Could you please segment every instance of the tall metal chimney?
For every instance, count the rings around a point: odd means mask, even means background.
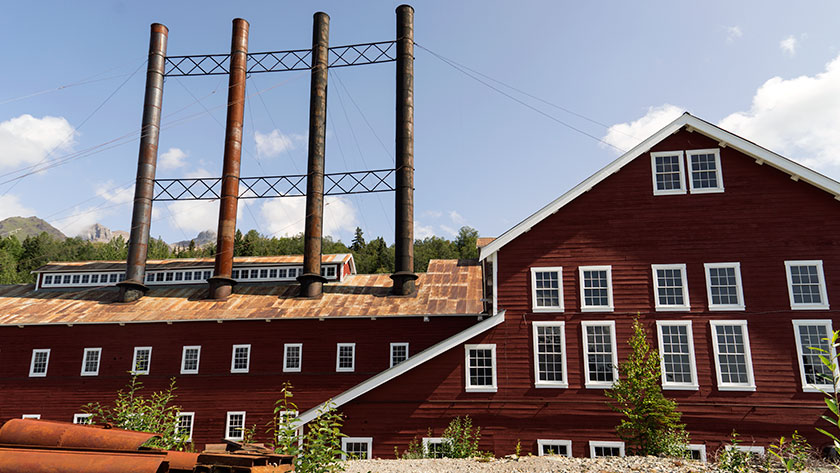
[[[153,22],[151,29],[140,144],[130,236],[125,280],[116,284],[120,289],[119,301],[124,302],[131,302],[141,298],[148,289],[144,284],[146,261],[147,257],[156,166],[159,138],[168,32],[167,26]]]
[[[414,293],[417,276],[414,272],[413,193],[414,105],[413,88],[414,82],[413,70],[414,32],[414,9],[408,5],[400,5],[396,10],[397,18],[396,105],[396,173],[395,216],[395,273],[391,275],[393,282],[392,295],[409,295]]]
[[[215,264],[215,275],[209,279],[209,299],[224,299],[230,295],[235,282],[232,278],[232,272],[239,185],[246,79],[249,25],[246,20],[239,18],[233,20],[226,127],[224,157]]]
[[[321,263],[324,197],[324,182],[327,96],[329,41],[329,16],[322,12],[316,12],[313,19],[312,57],[310,99],[310,114],[308,144],[308,159],[303,274],[297,278],[301,285],[300,296],[307,297],[318,297],[322,295],[324,279],[321,275]]]

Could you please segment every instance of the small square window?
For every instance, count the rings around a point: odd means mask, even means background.
[[[698,461],[705,462],[707,461],[706,450],[706,446],[702,444],[688,444],[687,449],[691,459]]]
[[[571,457],[571,440],[557,440],[537,439],[538,451],[538,456],[549,456],[553,455]]]
[[[280,278],[282,279],[287,277],[287,269],[279,269],[278,272],[278,278]]]
[[[44,278],[44,285],[51,285],[53,276],[49,275],[46,275]]]
[[[276,269],[270,269],[269,272],[269,278],[273,279],[277,278],[278,272],[278,270]]]
[[[443,458],[445,453],[444,449],[444,445],[445,439],[438,437],[424,437],[422,439],[423,453],[425,458]]]
[[[262,279],[266,279],[268,276],[268,270],[266,269],[261,269],[259,273],[259,278]]]
[[[231,373],[245,373],[249,372],[250,352],[251,344],[244,344],[242,345],[233,345],[232,352],[231,369]]]
[[[829,309],[822,259],[810,261],[785,261],[786,271],[791,310]]]
[[[199,374],[199,368],[201,346],[184,346],[182,350],[182,360],[180,374]]]
[[[70,275],[63,275],[62,277],[62,281],[64,285],[67,285],[71,283],[71,279],[72,279]]]
[[[210,279],[212,275],[212,271],[203,271],[203,274],[204,280],[208,280]]]
[[[50,353],[50,349],[33,349],[29,373],[29,377],[46,377],[48,370],[48,366]]]
[[[250,272],[250,278],[253,279],[257,279],[259,276],[259,270],[255,269],[251,269]]]
[[[81,275],[72,275],[72,284],[78,284],[80,283]]]
[[[239,279],[240,277],[240,271],[238,270],[232,270],[231,274],[231,278],[234,279]]]
[[[693,150],[687,151],[689,171],[689,184],[691,193],[695,194],[702,193],[724,192],[722,177],[722,173],[719,149],[706,149],[704,150]]]
[[[338,343],[337,347],[336,372],[353,372],[355,368],[355,343]]]
[[[465,390],[468,392],[497,392],[496,364],[496,344],[490,344],[468,345],[465,346],[465,365],[466,371],[465,375],[466,383]]]
[[[101,357],[101,348],[85,348],[83,352],[83,358],[81,372],[81,376],[97,376],[99,372],[100,361]]]
[[[116,283],[118,280],[118,274],[114,273],[116,274],[110,274],[109,277],[109,282],[112,283]]]
[[[187,442],[191,442],[194,422],[194,412],[179,412],[178,417],[176,428],[176,435],[185,437]]]
[[[712,331],[712,336],[715,364],[718,386],[718,390],[743,391],[755,391],[755,385],[752,367],[747,322],[743,320],[712,320],[710,324]]]
[[[77,424],[88,425],[92,424],[92,414],[84,413],[76,413],[73,417],[73,424]]]
[[[685,174],[683,161],[684,151],[670,151],[668,152],[655,152],[651,153],[651,165],[653,181],[653,195],[662,195],[685,194]]]
[[[91,276],[90,274],[91,282],[91,283],[96,284],[98,284],[99,280],[99,274],[92,274]]]
[[[185,272],[184,273],[184,281],[191,281],[193,278],[193,274],[191,271],[187,271]]]
[[[365,460],[371,458],[372,446],[372,437],[345,437],[341,439],[342,449],[341,456],[342,460],[355,459]]]
[[[246,411],[236,411],[234,412],[227,412],[226,420],[225,437],[226,440],[231,440],[238,441],[244,439],[245,419]]]
[[[161,272],[160,273],[156,273],[156,281],[159,282],[163,282],[165,277],[165,273]]]
[[[745,310],[740,269],[740,264],[736,262],[734,263],[706,263],[705,265],[708,305],[710,311],[721,310]]]
[[[174,273],[172,272],[166,272],[165,275],[165,281],[168,282],[169,282],[173,281],[174,275]]]
[[[202,272],[200,271],[194,271],[193,274],[193,280],[197,281],[201,281],[202,279]]]
[[[532,312],[561,312],[564,310],[562,281],[562,267],[533,267],[531,271],[532,297]]]
[[[590,449],[590,458],[607,457],[621,457],[625,456],[625,446],[624,442],[596,441],[589,441]]]
[[[175,281],[182,281],[183,279],[183,272],[178,271],[180,272],[174,272],[174,277]]]
[[[81,280],[81,284],[89,284],[90,282],[90,275],[88,274],[84,274],[86,275],[82,275]]]
[[[565,341],[565,322],[533,322],[532,327],[534,358],[535,387],[564,388],[568,387],[566,376]]]
[[[300,372],[302,368],[302,343],[296,343],[294,344],[284,344],[284,365],[283,372]]]
[[[134,347],[134,354],[132,364],[133,369],[131,374],[140,375],[148,375],[150,371],[150,364],[152,347]]]
[[[390,343],[390,367],[392,367],[407,360],[409,356],[409,343],[405,342],[398,343]]]
[[[689,311],[690,307],[688,289],[686,278],[686,264],[670,264],[668,265],[652,265],[654,292],[656,311]]]
[[[662,378],[662,389],[674,389],[697,390],[699,387],[697,379],[693,340],[692,321],[657,321],[657,330]]]
[[[586,388],[606,389],[611,388],[618,377],[615,330],[615,321],[585,321],[581,323],[583,336],[585,379]]]
[[[579,271],[581,294],[581,311],[585,312],[606,311],[613,311],[613,301],[611,277],[611,266],[581,266]]]

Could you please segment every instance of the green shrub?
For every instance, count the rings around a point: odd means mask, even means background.
[[[804,470],[808,459],[810,455],[811,448],[807,440],[795,430],[789,441],[783,436],[779,439],[778,443],[770,445],[769,452],[780,464],[785,472],[796,472]]]
[[[463,419],[459,417],[454,418],[443,432],[441,449],[443,457],[452,458],[469,458],[482,455],[478,448],[478,443],[480,439],[480,427],[476,427],[473,432],[472,421],[467,414]]]
[[[840,453],[840,439],[837,432],[840,427],[840,377],[838,377],[838,357],[840,357],[837,353],[840,336],[840,331],[834,331],[830,338],[823,339],[833,347],[834,354],[828,351],[818,347],[809,347],[809,349],[818,352],[821,362],[831,375],[820,375],[833,387],[828,390],[820,389],[824,396],[824,402],[831,412],[831,416],[822,415],[821,417],[832,425],[834,433],[821,428],[816,428],[817,431],[830,438],[833,442],[836,451]]]
[[[731,435],[729,447],[723,446],[718,450],[716,460],[718,469],[722,470],[729,473],[748,473],[753,471],[752,466],[759,462],[760,458],[752,452],[743,451],[736,448],[742,443],[738,439],[738,435],[734,430]]]

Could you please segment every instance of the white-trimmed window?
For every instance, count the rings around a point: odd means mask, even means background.
[[[687,449],[691,459],[703,462],[707,462],[706,450],[706,446],[703,444],[688,444]]]
[[[799,364],[802,387],[804,392],[834,391],[832,372],[820,361],[820,356],[834,358],[835,350],[830,340],[833,332],[831,320],[793,320],[793,325]]]
[[[200,358],[201,346],[183,346],[182,355],[182,360],[180,374],[198,374],[199,372]]]
[[[23,414],[21,418],[24,419],[40,419],[42,415],[38,414]]]
[[[653,195],[661,195],[686,194],[685,184],[684,155],[683,151],[668,151],[666,152],[651,152],[651,164],[653,184]]]
[[[356,459],[370,459],[372,451],[372,437],[343,437],[341,440],[341,460]]]
[[[689,185],[691,193],[711,193],[724,191],[722,172],[719,149],[704,149],[700,150],[692,150],[686,151],[689,171]]]
[[[562,312],[564,308],[562,280],[562,267],[533,267],[531,271],[532,295],[532,312]]]
[[[745,308],[740,268],[740,263],[734,262],[728,263],[708,263],[704,264],[706,279],[708,306],[710,311],[723,310],[744,310]]]
[[[532,327],[534,358],[535,387],[553,387],[564,388],[568,387],[566,366],[565,327],[565,322],[533,322]]]
[[[194,421],[194,412],[180,412],[178,415],[176,429],[176,435],[185,435],[187,443],[192,441],[192,437]]]
[[[283,372],[300,372],[302,368],[302,343],[289,343],[284,345],[284,351]]]
[[[231,368],[231,373],[248,373],[250,364],[250,354],[251,344],[239,344],[237,345],[233,345],[232,349]]]
[[[537,439],[538,452],[538,456],[543,456],[556,455],[570,457],[572,456],[571,451],[571,440],[563,440]]]
[[[442,458],[444,454],[444,445],[445,439],[440,437],[422,437],[422,444],[424,457],[429,458]]]
[[[785,261],[787,279],[791,310],[825,309],[829,309],[829,306],[823,269],[822,260],[812,260],[808,261]]]
[[[294,428],[296,437],[298,438],[299,446],[302,447],[304,428],[299,419],[297,419],[299,415],[299,411],[295,410],[282,410],[276,412],[277,415],[276,420],[279,425],[289,426]],[[278,440],[280,439],[280,435],[278,432]]]
[[[590,458],[607,457],[621,457],[625,456],[625,446],[624,442],[618,441],[589,441],[590,453]]]
[[[464,389],[468,392],[497,392],[496,362],[496,344],[481,344],[471,345],[467,344],[465,348],[466,385]]]
[[[613,301],[613,295],[611,277],[611,266],[581,266],[579,270],[581,301],[581,311],[585,312],[608,311],[612,312],[614,308]]]
[[[765,449],[763,446],[745,445],[726,445],[725,448],[727,450],[735,450],[751,454],[762,458],[765,454]]]
[[[718,386],[718,390],[743,391],[755,391],[755,387],[747,326],[747,320],[714,320],[710,321]]]
[[[88,425],[92,423],[92,414],[86,413],[76,413],[73,417],[73,424],[81,424]]]
[[[662,376],[662,383],[663,389],[674,389],[695,390],[699,388],[697,379],[695,357],[693,343],[692,321],[656,321]]]
[[[685,264],[662,264],[658,265],[654,264],[652,268],[654,289],[655,305],[657,311],[689,311],[690,307]]]
[[[246,411],[228,411],[226,415],[225,440],[244,440],[245,421]]]
[[[355,369],[355,343],[337,343],[336,360],[336,372],[353,372]]]
[[[618,377],[615,331],[615,321],[585,321],[581,323],[582,327],[584,355],[585,381],[586,388],[611,388]]]
[[[102,348],[85,348],[83,352],[83,357],[80,376],[97,376],[99,372],[101,353]]]
[[[407,360],[409,356],[409,342],[399,342],[397,343],[390,343],[390,367],[392,367]]]
[[[150,366],[152,347],[134,347],[134,351],[132,363],[132,374],[137,375],[148,375],[150,371]]]
[[[48,366],[50,353],[50,349],[33,349],[29,373],[29,377],[46,377],[48,370]]]

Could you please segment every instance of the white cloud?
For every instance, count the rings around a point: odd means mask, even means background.
[[[115,187],[112,181],[107,181],[96,188],[96,195],[97,195],[106,201],[113,204],[123,204],[133,202],[134,194],[134,184],[131,184],[125,187]]]
[[[254,136],[256,144],[257,153],[261,156],[272,157],[276,156],[285,151],[294,149],[295,145],[295,141],[299,141],[303,138],[298,135],[289,135],[285,134],[275,129],[266,134],[256,131]]]
[[[71,212],[69,216],[55,220],[50,223],[66,235],[72,237],[80,234],[96,223],[100,222],[105,214],[103,210],[97,207],[86,207],[88,208],[75,207]]]
[[[434,236],[434,230],[432,226],[428,226],[420,224],[416,219],[414,222],[414,238],[422,240],[432,236]]]
[[[0,167],[13,167],[38,163],[54,151],[66,151],[72,148],[76,131],[65,118],[59,117],[46,116],[40,119],[28,114],[24,114],[0,123]]]
[[[727,42],[732,42],[737,39],[743,37],[743,32],[739,26],[735,25],[736,26],[732,26],[726,27],[727,35],[727,39],[726,37]]]
[[[461,225],[465,224],[466,221],[457,211],[453,210],[449,212],[449,216],[451,220],[454,224]]]
[[[260,213],[264,230],[271,236],[292,236],[303,232],[305,224],[305,197],[296,197],[294,198],[285,198],[271,199],[262,206]],[[348,200],[338,197],[329,196],[325,198],[323,229],[323,235],[336,237],[340,231],[353,232],[357,225],[356,210]]]
[[[797,40],[792,34],[786,38],[780,41],[779,46],[782,51],[788,55],[792,57],[796,54]]]
[[[441,211],[433,210],[425,210],[422,215],[428,217],[436,218],[440,218],[443,214]]]
[[[174,230],[180,230],[186,233],[188,238],[192,237],[192,233],[196,233],[207,230],[216,230],[218,226],[219,206],[219,201],[205,201],[187,200],[172,202],[166,206],[166,211],[161,214]]]
[[[189,155],[179,148],[172,147],[160,156],[160,159],[158,164],[161,169],[165,170],[178,168],[187,165],[185,161],[188,156]]]
[[[619,152],[618,149],[622,152],[628,151],[648,137],[680,116],[684,111],[684,109],[670,104],[665,104],[658,107],[650,107],[645,115],[634,121],[627,123],[620,123],[612,126],[607,130],[607,134],[603,137],[603,141],[615,147],[614,151]]]
[[[21,217],[26,217],[35,215],[35,210],[27,207],[20,202],[20,198],[16,195],[12,194],[7,194],[0,196],[0,220],[10,217],[20,216]]]
[[[443,232],[451,236],[455,236],[458,234],[458,230],[455,229],[446,225],[441,224],[439,227]]]
[[[840,55],[826,65],[825,70],[813,76],[802,76],[790,79],[773,77],[760,86],[753,97],[752,104],[748,111],[734,113],[721,120],[719,126],[783,155],[796,159],[804,164],[824,172],[831,170],[835,172],[840,171],[840,87]]]

